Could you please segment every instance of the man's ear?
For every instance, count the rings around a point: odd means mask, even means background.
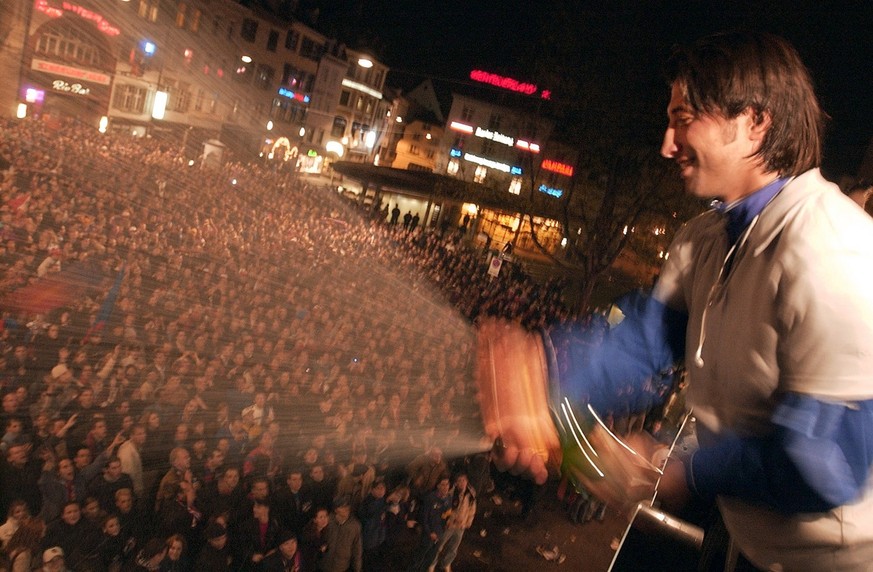
[[[748,114],[750,121],[750,135],[754,140],[761,141],[769,130],[772,124],[772,119],[770,113],[767,111],[756,111],[749,109],[745,112]]]

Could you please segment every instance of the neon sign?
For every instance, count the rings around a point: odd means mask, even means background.
[[[516,147],[529,151],[533,153],[540,153],[540,146],[535,143],[530,143],[526,141],[520,139],[516,141]]]
[[[463,132],[472,134],[474,132],[474,128],[472,126],[455,121],[450,122],[450,129]]]
[[[522,169],[516,166],[512,166],[474,155],[470,153],[466,153],[463,158],[467,161],[487,167],[497,169],[497,170],[515,175],[522,175]]]
[[[75,83],[71,84],[63,80],[53,80],[52,86],[54,90],[81,95],[88,95],[90,92],[90,88],[86,87],[79,83]]]
[[[513,91],[527,95],[532,95],[538,91],[538,87],[534,83],[525,82],[480,70],[472,70],[469,75],[470,79],[504,89]],[[540,97],[547,100],[551,99],[551,90],[541,90]]]
[[[542,161],[541,166],[543,169],[554,172],[564,175],[568,177],[572,177],[574,172],[574,167],[570,165],[565,164],[555,161],[546,159]]]
[[[64,11],[71,12],[81,17],[94,23],[100,31],[109,36],[117,36],[121,34],[120,29],[112,25],[100,14],[69,2],[62,2],[61,8],[48,5],[48,0],[36,0],[34,6],[36,10],[41,12],[52,18],[57,18],[63,16]]]
[[[563,190],[555,188],[542,184],[538,189],[539,191],[548,195],[556,198],[560,198],[563,194]]]
[[[36,71],[43,72],[79,80],[84,80],[102,85],[109,85],[111,81],[111,77],[105,74],[56,63],[34,58],[32,62],[31,68]]]
[[[311,96],[291,91],[287,89],[283,88],[279,88],[278,94],[288,98],[303,102],[308,104],[310,101],[310,97]]]
[[[475,136],[487,139],[510,146],[514,146],[515,142],[513,138],[500,133],[484,129],[477,127],[475,131]]]
[[[453,157],[461,157],[463,152],[459,149],[452,148],[450,151],[450,156]]]

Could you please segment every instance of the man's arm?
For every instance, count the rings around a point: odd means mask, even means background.
[[[718,494],[729,496],[768,506],[784,513],[823,512],[855,500],[863,491],[873,459],[873,400],[850,402],[829,402],[796,393],[788,393],[782,400],[771,418],[776,430],[769,436],[760,438],[725,437],[713,446],[697,451],[686,468],[686,480],[692,491],[705,498],[711,498]]]

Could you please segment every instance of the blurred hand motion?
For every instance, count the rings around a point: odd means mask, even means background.
[[[541,337],[536,333],[527,332],[519,325],[500,320],[489,319],[481,322],[478,329],[477,380],[481,411],[487,435],[496,441],[492,452],[498,469],[529,477],[539,484],[544,484],[550,475],[564,474],[577,488],[584,489],[618,510],[630,510],[639,500],[651,500],[663,469],[651,461],[662,446],[646,433],[633,434],[625,439],[613,434],[585,404],[553,403],[549,401],[547,360]]]

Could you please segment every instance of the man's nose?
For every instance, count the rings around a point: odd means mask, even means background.
[[[665,131],[660,152],[664,158],[671,159],[675,157],[678,150],[678,147],[675,141],[675,129],[669,126]]]

